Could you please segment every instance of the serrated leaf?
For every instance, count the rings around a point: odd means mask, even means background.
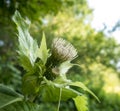
[[[22,67],[28,72],[33,72],[33,67],[28,57],[24,55],[20,55],[19,60]]]
[[[75,98],[72,99],[74,100],[77,110],[80,111],[88,111],[87,102],[87,98],[86,97],[82,95],[83,96],[78,96]]]
[[[37,42],[34,40],[33,39],[30,34],[29,31],[30,22],[27,20],[25,20],[23,19],[18,11],[16,11],[13,17],[13,21],[16,23],[18,31],[19,46],[19,53],[20,57],[24,55],[25,57],[26,55],[27,59],[29,59],[31,64],[34,65],[34,63],[37,57],[36,54],[36,52],[38,48]],[[25,64],[24,60],[23,62],[22,60],[22,64]]]
[[[0,110],[1,111],[42,111],[42,109],[40,105],[28,102],[17,102],[12,104],[11,104],[1,109]]]
[[[84,89],[83,90],[88,92],[92,95],[100,102],[97,96],[90,90],[81,82],[74,82],[69,85],[74,86]]]
[[[40,47],[37,52],[37,56],[40,57],[40,58],[43,62],[45,64],[47,60],[48,56],[48,52],[46,43],[45,34],[43,33],[42,39]]]
[[[23,96],[19,94],[11,89],[1,84],[0,85],[0,108],[2,108],[8,105],[18,101],[22,101],[23,100]]]

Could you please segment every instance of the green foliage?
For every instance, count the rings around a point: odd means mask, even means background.
[[[31,100],[35,99],[34,103],[40,104],[40,111],[45,111],[49,109],[51,111],[56,111],[56,106],[58,103],[45,102],[41,102],[42,100],[41,96],[48,86],[52,90],[56,89],[59,95],[60,93],[61,83],[64,83],[64,86],[69,84],[71,79],[74,81],[81,81],[87,86],[97,95],[101,102],[96,101],[92,96],[87,93],[89,110],[92,111],[120,111],[119,103],[120,105],[120,83],[119,76],[120,74],[118,68],[116,67],[118,62],[120,59],[120,45],[116,43],[114,39],[104,34],[104,30],[100,31],[96,31],[91,27],[92,15],[92,11],[89,7],[86,0],[69,0],[71,1],[60,0],[56,1],[52,0],[46,1],[48,0],[36,1],[37,0],[25,1],[24,0],[18,1],[19,0],[13,1],[9,0],[11,5],[7,5],[7,0],[0,0],[0,16],[1,14],[0,22],[0,83],[7,85],[12,88],[21,93],[25,94],[25,100]],[[48,51],[48,58],[45,65],[40,56],[36,59],[34,65],[32,66],[29,58],[24,55],[20,57],[21,62],[16,59],[17,54],[15,50],[18,46],[18,42],[16,42],[16,38],[14,34],[16,31],[13,22],[11,21],[11,17],[16,9],[19,10],[23,17],[28,17],[32,22],[31,26],[28,22],[29,26],[30,32],[33,37],[39,41],[42,41],[42,32],[45,32],[47,42],[47,46],[50,50],[45,50]],[[78,57],[73,61],[78,63],[80,67],[76,67],[69,61],[64,62],[61,64],[57,64],[55,67],[51,65],[48,71],[49,62],[48,59],[50,59],[51,47],[52,39],[57,36],[57,37],[61,36],[65,39],[71,42],[76,48],[78,52]],[[71,99],[66,102],[61,101],[60,110],[63,111],[75,111],[76,109],[72,100]],[[52,83],[53,89],[47,85],[45,89],[44,84],[41,75],[46,77],[50,84],[50,80],[52,79]],[[81,88],[74,86],[69,86],[78,91],[83,97]],[[67,75],[58,73],[66,71],[65,72],[69,71]],[[68,68],[64,68],[69,64]],[[70,66],[72,69],[68,70]],[[24,67],[22,64],[20,63],[24,63]],[[22,87],[20,86],[22,81]],[[34,87],[35,84],[38,87]],[[74,91],[72,89],[72,95]],[[37,93],[35,97],[34,96],[35,93]],[[22,65],[23,68],[19,67]],[[38,44],[38,49],[40,49]],[[3,45],[1,45],[2,41]],[[29,89],[26,88],[29,87]]]
[[[29,58],[30,62],[30,63],[27,64],[31,64],[33,66],[36,59],[37,58],[36,55],[38,47],[37,42],[33,40],[33,39],[30,35],[28,31],[29,30],[29,26],[30,22],[28,20],[24,21],[24,20],[20,15],[20,14],[16,12],[14,17],[13,18],[13,19],[16,24],[18,29],[18,33],[19,47],[19,51],[20,57],[23,56],[21,57],[23,58],[18,58],[21,60],[21,64],[24,65],[24,64]],[[28,67],[27,66],[29,66],[30,65],[25,65],[25,67],[26,67],[28,68],[25,70],[30,70],[32,69],[28,69],[32,67]]]
[[[59,73],[64,75],[65,74],[66,74],[71,67],[75,65],[73,64],[71,64],[70,61],[67,61],[63,63],[59,66]]]
[[[57,102],[59,99],[60,92],[60,88],[55,86],[49,85],[50,86],[45,86],[42,93],[42,100],[45,101]],[[61,95],[62,93],[61,98],[61,100],[64,101],[66,101],[72,97],[75,97],[80,94],[74,90],[70,88],[61,88],[62,90]]]
[[[22,96],[11,89],[1,84],[0,85],[0,109],[6,106],[16,102],[18,101],[22,101],[23,100],[23,96]]]
[[[48,53],[48,51],[44,34],[41,42],[40,49],[38,46],[37,42],[30,36],[29,31],[29,26],[30,24],[22,18],[18,11],[16,11],[14,17],[13,15],[13,19],[17,26],[18,31],[19,49],[18,53],[19,55],[20,64],[22,65],[26,72],[27,73],[23,76],[22,87],[23,94],[25,98],[25,102],[30,101],[33,103],[36,101],[37,103],[36,99],[44,101],[56,102],[59,101],[58,109],[59,111],[60,101],[66,101],[69,99],[73,99],[78,109],[79,110],[83,110],[85,111],[86,104],[81,104],[82,107],[78,107],[78,102],[82,100],[84,100],[79,96],[84,94],[73,88],[70,86],[76,86],[82,88],[82,89],[87,91],[93,95],[97,99],[98,99],[88,88],[81,83],[79,82],[73,82],[65,77],[67,72],[74,64],[70,63],[76,56],[77,53],[75,48],[69,43],[66,41],[62,39],[55,39],[53,42],[53,47],[52,51]],[[14,108],[14,105],[10,103],[13,103],[23,99],[10,97],[6,95],[4,95],[8,97],[6,101],[1,105],[1,108],[5,108],[3,107],[9,104],[13,105],[10,107]],[[23,104],[25,108],[25,111],[29,110],[28,106]],[[58,70],[56,76],[55,74],[55,70]],[[41,97],[41,98],[38,97],[42,96]],[[80,100],[77,99],[81,98],[80,99]],[[30,67],[27,66],[32,66]]]
[[[86,91],[93,95],[96,99],[100,102],[97,96],[91,91],[81,82],[75,82],[69,85],[74,86],[81,88]]]
[[[41,45],[37,52],[39,53],[37,54],[40,59],[42,60],[44,65],[46,64],[48,56],[48,52],[47,48],[46,41],[44,33],[43,32],[43,37],[41,43]]]
[[[21,0],[22,1],[17,0],[15,1],[9,0],[9,2],[2,0],[0,2],[0,15],[1,17],[0,22],[1,24],[10,25],[8,24],[12,22],[11,21],[10,19],[13,14],[14,14],[15,10],[19,10],[22,14],[23,15],[28,17],[33,21],[37,20],[38,22],[39,20],[39,16],[41,16],[40,19],[48,14],[53,15],[55,15],[60,11],[64,10],[66,7],[66,6],[69,7],[73,6],[76,2],[76,4],[78,3],[82,5],[84,3],[86,3],[86,0],[79,0],[71,1],[73,0],[68,1],[64,0],[40,0],[36,1],[36,0],[27,1]],[[82,10],[82,11],[84,15],[84,10]],[[77,10],[76,12],[78,13]]]
[[[17,102],[11,105],[9,105],[1,109],[0,110],[1,111],[17,111],[15,110],[24,111],[41,111],[41,107],[40,109],[41,105],[40,107],[39,105],[28,102]]]
[[[87,102],[86,97],[84,96],[78,96],[72,100],[76,101],[75,102],[76,106],[78,110],[79,111],[88,111]]]

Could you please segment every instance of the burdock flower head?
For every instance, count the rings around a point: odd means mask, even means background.
[[[73,45],[67,41],[61,38],[56,38],[53,40],[52,47],[52,58],[54,62],[54,63],[58,64],[64,62],[64,61],[68,61],[69,60],[70,61],[74,59],[77,55],[77,52]]]

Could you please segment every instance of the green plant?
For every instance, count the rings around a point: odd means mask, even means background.
[[[79,89],[83,89],[83,90],[88,92],[91,94],[99,101],[97,97],[81,82],[72,82],[71,80],[67,79],[66,74],[69,69],[76,64],[71,63],[72,60],[77,56],[77,52],[75,48],[68,42],[61,38],[56,38],[53,40],[52,47],[51,49],[47,49],[47,46],[45,36],[43,32],[43,35],[41,43],[39,48],[37,41],[34,40],[29,33],[30,20],[24,20],[19,13],[19,12],[16,11],[14,16],[13,17],[13,21],[17,24],[18,34],[19,48],[18,52],[19,56],[18,56],[20,64],[24,69],[26,72],[23,77],[22,80],[22,94],[20,94],[7,87],[3,85],[0,85],[0,111],[4,111],[6,110],[13,111],[17,109],[17,110],[22,111],[39,111],[40,109],[40,102],[44,101],[49,102],[58,102],[58,104],[57,111],[59,111],[60,103],[60,101],[66,101],[69,99],[73,99],[78,110],[79,111],[84,111],[88,110],[87,106],[87,100],[85,95],[81,92],[79,92]]]

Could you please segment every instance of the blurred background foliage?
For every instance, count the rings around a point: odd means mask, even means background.
[[[44,31],[46,35],[47,39],[48,47],[51,47],[51,42],[54,37],[62,37],[71,42],[75,46],[78,51],[78,57],[72,62],[77,62],[81,67],[73,67],[67,76],[74,81],[76,80],[84,82],[98,97],[102,103],[98,103],[91,95],[85,94],[90,98],[88,99],[89,103],[88,105],[90,111],[120,111],[120,71],[118,66],[120,59],[120,44],[116,43],[113,37],[109,37],[105,35],[103,31],[95,31],[91,26],[91,22],[93,17],[92,13],[92,9],[90,9],[88,4],[86,0],[0,0],[0,83],[6,84],[13,88],[20,93],[21,79],[25,71],[19,66],[19,62],[17,59],[17,42],[15,25],[11,19],[16,9],[20,12],[22,16],[29,18],[32,23],[30,28],[30,32],[32,36],[36,39],[40,41],[42,32]],[[76,111],[73,103],[70,99],[67,103],[61,102],[60,111]],[[56,110],[56,104],[52,103],[41,103],[41,111],[45,110],[54,111]]]

